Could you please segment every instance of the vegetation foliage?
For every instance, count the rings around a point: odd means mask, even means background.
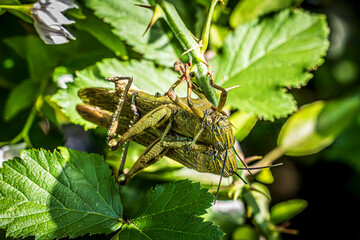
[[[77,22],[66,27],[77,38],[64,45],[46,45],[36,33],[24,2],[16,0],[0,0],[0,18],[6,19],[0,28],[2,39],[0,60],[4,63],[0,75],[0,86],[7,93],[0,97],[6,103],[1,106],[3,126],[0,146],[15,150],[21,143],[25,143],[19,156],[5,162],[0,170],[0,227],[6,230],[6,236],[12,238],[33,236],[37,239],[73,238],[88,234],[106,234],[107,239],[229,239],[257,239],[260,235],[270,239],[281,239],[281,232],[294,233],[281,226],[306,208],[307,202],[298,198],[278,203],[269,210],[270,194],[265,184],[273,181],[270,170],[262,170],[262,181],[245,185],[235,177],[223,183],[220,193],[220,204],[229,204],[232,197],[242,207],[237,218],[231,220],[236,226],[228,230],[217,219],[225,213],[210,209],[219,177],[193,172],[166,158],[148,169],[140,176],[138,185],[146,185],[147,178],[166,183],[145,190],[135,184],[125,187],[118,186],[109,167],[118,168],[121,153],[111,153],[105,143],[99,142],[97,146],[103,156],[65,148],[60,128],[67,124],[80,125],[100,139],[105,139],[106,133],[81,117],[76,111],[76,105],[81,102],[77,94],[78,90],[85,87],[113,88],[113,84],[105,81],[105,77],[117,75],[133,76],[135,86],[150,94],[165,93],[180,76],[170,68],[176,60],[189,61],[189,55],[180,56],[184,51],[182,42],[168,18],[158,21],[144,34],[154,11],[137,5],[153,6],[162,1],[132,0],[90,0],[77,2],[78,8],[67,11],[67,17]],[[279,133],[277,146],[256,164],[269,165],[283,155],[304,156],[319,152],[334,142],[359,115],[360,97],[358,92],[333,101],[316,101],[299,109],[290,89],[303,87],[312,77],[312,72],[323,63],[329,47],[329,29],[325,15],[307,12],[299,7],[302,1],[243,0],[233,6],[227,3],[217,5],[213,13],[213,23],[210,29],[209,53],[217,55],[208,62],[213,71],[215,83],[224,87],[241,86],[230,91],[226,107],[230,111],[236,139],[240,142],[250,133],[259,119],[271,121],[289,117]],[[210,0],[191,1],[166,1],[174,5],[183,22],[195,36],[199,37]],[[127,168],[139,155],[144,147],[131,143],[128,157]],[[338,146],[346,149],[347,145],[339,141]],[[180,88],[177,93],[184,96],[184,89]],[[330,154],[340,154],[334,149]],[[11,122],[17,127],[9,127]]]

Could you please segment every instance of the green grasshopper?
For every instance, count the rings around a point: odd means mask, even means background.
[[[108,127],[110,120],[110,115],[115,112],[118,112],[112,121],[109,133],[109,146],[114,150],[124,143],[134,138],[135,141],[143,145],[148,146],[153,144],[143,141],[141,136],[146,132],[153,135],[152,140],[156,137],[160,137],[160,145],[165,148],[174,148],[180,157],[172,157],[177,161],[200,172],[221,173],[219,166],[223,166],[224,170],[222,175],[226,177],[233,175],[238,168],[236,163],[236,159],[232,151],[227,151],[234,145],[234,137],[232,133],[231,125],[226,116],[218,112],[212,108],[212,104],[202,97],[201,93],[196,87],[192,89],[200,96],[200,99],[192,99],[193,108],[202,109],[205,113],[203,119],[193,114],[189,107],[184,109],[175,104],[167,96],[156,96],[150,95],[141,91],[134,86],[130,87],[130,83],[126,84],[122,81],[116,78],[112,78],[116,85],[116,90],[111,90],[100,88],[89,88],[81,89],[78,94],[83,101],[87,105],[79,105],[77,109],[80,114],[86,119],[104,127]],[[123,133],[119,139],[112,138],[118,130],[120,122],[120,115],[130,120],[135,113],[131,110],[131,102],[125,100],[123,105],[118,103],[124,98],[120,97],[126,92],[125,99],[130,99],[136,96],[134,101],[141,116],[143,116],[136,124]],[[170,136],[174,136],[171,141],[164,141],[171,128]],[[183,157],[185,153],[195,154],[193,158]],[[223,165],[223,158],[227,155],[227,164]],[[84,113],[85,106],[89,109],[88,113]],[[208,159],[201,163],[200,159]],[[183,103],[183,99],[177,98]],[[165,122],[169,123],[165,126]],[[159,130],[155,133],[155,129]]]
[[[235,174],[243,180],[235,171],[242,170],[249,168],[238,168],[234,153],[230,151],[226,147],[233,144],[223,143],[218,144],[217,142],[229,139],[228,135],[232,136],[232,132],[224,131],[225,137],[221,137],[217,136],[220,131],[215,132],[213,128],[210,128],[211,132],[205,127],[210,127],[213,120],[204,118],[210,122],[203,127],[204,121],[195,115],[173,103],[167,96],[154,96],[143,92],[130,84],[125,84],[121,81],[125,78],[111,78],[110,80],[115,82],[116,86],[116,90],[112,90],[101,88],[88,88],[82,89],[77,93],[84,103],[77,106],[77,110],[82,117],[102,127],[107,128],[110,126],[109,138],[108,143],[114,150],[123,143],[129,140],[133,140],[147,147],[129,171],[125,175],[124,184],[134,177],[138,172],[159,160],[163,156],[167,156],[184,165],[200,172],[205,172],[217,174],[223,177],[229,177]],[[192,99],[193,104],[199,109],[203,109],[207,116],[215,116],[222,121],[230,125],[228,118],[221,114],[216,115],[212,105],[205,99]],[[200,125],[209,136],[203,137],[198,136],[198,140],[195,144],[192,137],[195,130],[195,125]],[[144,116],[130,128],[132,118],[139,115]],[[180,124],[185,125],[185,131],[180,127],[174,128],[176,121]],[[163,119],[167,115],[162,112],[165,108],[165,113],[170,110],[172,111],[169,118]],[[187,128],[186,119],[192,119],[192,126]],[[119,140],[113,141],[115,132],[121,136]],[[195,86],[195,92],[200,96],[202,95]],[[215,126],[221,130],[220,125]],[[132,82],[131,78],[125,79]],[[184,101],[184,99],[180,98],[177,100]],[[164,127],[166,121],[169,123]]]

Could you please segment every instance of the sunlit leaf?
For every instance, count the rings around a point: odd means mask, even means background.
[[[43,150],[30,150],[22,151],[19,158],[7,161],[0,170],[0,227],[6,229],[7,236],[18,237],[32,235],[39,239],[61,238],[66,236],[74,237],[89,233],[111,233],[119,227],[119,219],[122,214],[122,207],[117,187],[108,166],[99,155],[83,153],[65,148],[59,148],[59,151],[50,152]]]
[[[224,43],[222,54],[218,55],[210,64],[214,69],[216,82],[224,87],[231,87],[237,85],[243,85],[231,91],[228,96],[228,104],[246,112],[254,114],[268,120],[272,120],[276,117],[284,117],[296,110],[296,104],[292,96],[286,93],[285,87],[297,87],[305,84],[312,76],[308,71],[322,64],[329,44],[327,39],[329,32],[324,15],[307,13],[299,10],[295,11],[285,10],[270,18],[264,18],[260,21],[254,21],[239,25],[233,33],[228,35]]]
[[[146,198],[135,214],[135,218],[123,226],[117,235],[112,240],[123,239],[195,239],[197,240],[202,239],[206,240],[217,239],[221,239],[223,233],[215,226],[210,222],[204,222],[202,218],[197,216],[206,213],[206,209],[211,206],[214,196],[205,189],[201,189],[199,183],[192,183],[189,181],[180,181],[178,182],[158,186],[147,194]]]
[[[155,66],[152,62],[144,61],[134,61],[122,62],[115,59],[106,59],[99,63],[76,73],[76,78],[74,79],[74,83],[69,83],[67,89],[59,89],[52,99],[61,107],[64,114],[69,117],[71,122],[77,124],[82,125],[86,128],[93,128],[95,125],[83,119],[76,111],[75,106],[81,102],[81,101],[77,94],[79,89],[87,87],[103,87],[113,89],[115,88],[114,84],[105,80],[106,77],[118,75],[131,76],[134,78],[133,84],[140,87],[150,94],[154,94],[158,92],[162,93],[166,92],[173,82],[178,78],[178,74],[170,70],[155,68]]]

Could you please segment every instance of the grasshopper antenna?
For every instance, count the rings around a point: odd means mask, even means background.
[[[248,167],[241,157],[239,155],[234,147],[232,147],[233,150],[238,158],[241,162],[245,168],[245,170],[247,170],[251,176],[252,175],[253,175]]]
[[[214,204],[216,204],[216,202],[219,192],[221,183],[223,176],[224,171],[227,158],[228,152],[226,151],[228,151],[226,147],[225,156],[225,157],[223,165],[221,172],[220,178],[217,190],[215,197]],[[227,146],[227,143],[226,144]]]
[[[283,163],[276,163],[278,164],[268,165],[269,166],[254,167],[241,168],[237,168],[237,170],[256,170],[260,169],[269,168],[275,167],[283,165]]]

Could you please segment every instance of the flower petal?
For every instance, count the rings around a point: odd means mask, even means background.
[[[75,37],[63,27],[58,25],[48,26],[39,22],[35,22],[35,27],[41,39],[47,44],[61,44],[69,42],[68,38],[69,39],[75,40]]]
[[[61,12],[47,8],[48,9],[44,9],[35,11],[34,10],[33,8],[33,16],[35,16],[42,22],[47,25],[54,25],[71,24],[75,22],[72,20],[67,19]]]
[[[63,12],[69,9],[75,8],[79,8],[78,7],[72,0],[60,0],[56,1],[52,1],[52,2],[49,6],[49,8],[52,8],[57,10],[61,12]]]

